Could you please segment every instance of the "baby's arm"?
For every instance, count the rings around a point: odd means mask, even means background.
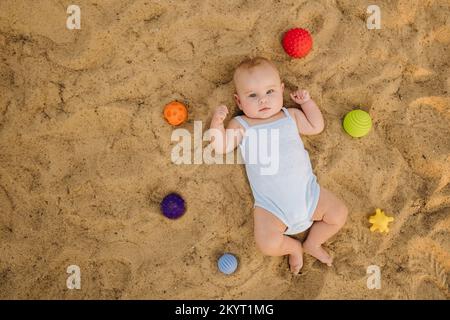
[[[293,111],[300,134],[309,135],[317,134],[323,131],[324,127],[324,120],[322,114],[320,110],[316,104],[310,97],[309,93],[305,90],[298,90],[290,95],[293,101],[301,105],[302,110],[296,109]]]
[[[222,105],[217,107],[213,115],[210,128],[212,139],[212,144],[216,154],[225,154],[234,150],[241,141],[243,136],[243,128],[236,119],[232,119],[229,123],[226,130],[223,123],[228,113],[227,106]]]

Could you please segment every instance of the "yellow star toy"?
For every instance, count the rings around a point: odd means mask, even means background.
[[[385,213],[378,208],[376,210],[376,214],[372,216],[369,217],[369,222],[373,224],[370,228],[370,231],[375,232],[373,231],[379,230],[380,233],[385,232],[389,232],[388,223],[394,221],[394,217],[386,216]]]

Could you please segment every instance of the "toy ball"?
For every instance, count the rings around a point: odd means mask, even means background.
[[[355,137],[361,137],[366,135],[370,130],[372,126],[372,121],[370,115],[366,112],[362,110],[353,110],[346,115],[343,121],[343,128],[350,136]]]
[[[161,210],[164,216],[165,216],[170,219],[176,219],[180,217],[184,214],[186,209],[185,206],[185,202],[183,198],[179,195],[175,193],[168,194],[170,195],[165,196],[160,205]]]
[[[187,120],[188,114],[187,109],[185,105],[179,102],[175,101],[173,101],[166,105],[164,109],[164,115],[169,124],[174,125],[176,126],[181,124]]]
[[[218,262],[218,267],[221,272],[228,275],[234,273],[237,268],[238,264],[237,258],[233,255],[228,253],[224,253],[219,259]]]
[[[306,29],[298,28],[294,28],[289,30],[284,34],[282,42],[283,47],[286,53],[290,56],[294,58],[301,58],[306,56],[310,51],[312,47],[312,38],[310,34]]]

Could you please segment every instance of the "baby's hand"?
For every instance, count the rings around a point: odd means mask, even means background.
[[[310,100],[310,95],[308,91],[302,89],[298,89],[297,91],[291,93],[290,95],[293,101],[297,103],[298,104],[303,104]]]
[[[211,124],[214,125],[222,125],[228,113],[228,110],[226,106],[225,105],[221,105],[216,108],[212,118]]]

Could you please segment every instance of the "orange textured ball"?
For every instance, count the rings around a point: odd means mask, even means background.
[[[179,125],[186,121],[188,116],[188,114],[187,109],[185,105],[179,102],[175,101],[173,101],[165,106],[164,111],[164,115],[169,124],[174,125]]]

